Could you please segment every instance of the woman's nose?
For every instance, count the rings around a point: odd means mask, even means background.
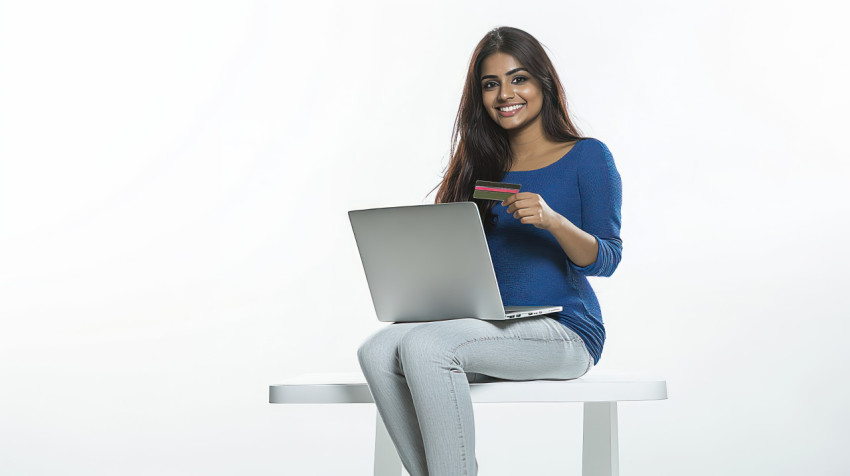
[[[510,86],[503,86],[500,91],[500,97],[503,101],[504,100],[512,99],[514,96],[513,88]]]

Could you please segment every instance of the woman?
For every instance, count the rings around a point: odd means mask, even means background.
[[[527,32],[502,26],[487,33],[473,53],[453,133],[451,160],[437,196],[436,203],[470,201],[476,179],[521,184],[523,190],[502,202],[477,200],[504,305],[562,305],[560,313],[510,321],[467,319],[391,324],[374,333],[359,347],[358,358],[380,414],[410,476],[477,475],[473,412],[468,383],[498,380],[573,379],[584,375],[599,361],[605,337],[600,307],[586,276],[611,276],[620,261],[622,246],[620,236],[621,181],[612,156],[602,141],[582,137],[570,120],[560,80],[540,43]]]

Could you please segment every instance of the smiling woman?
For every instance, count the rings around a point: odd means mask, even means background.
[[[468,383],[492,380],[574,379],[586,374],[599,361],[606,335],[598,302],[586,276],[610,276],[618,266],[621,254],[620,225],[621,183],[613,158],[602,141],[582,137],[570,120],[560,80],[541,44],[527,32],[502,26],[489,32],[479,43],[472,56],[453,133],[452,157],[435,202],[475,201],[480,212],[502,300],[506,306],[562,306],[561,312],[517,320],[489,321],[469,318],[428,322],[393,323],[370,336],[358,350],[359,361],[380,414],[406,468],[412,476],[477,474],[473,413]],[[520,184],[522,189],[502,202],[472,197],[476,180]]]
[[[532,77],[526,68],[522,67],[514,57],[506,53],[498,52],[486,58],[482,63],[482,100],[491,118],[504,129],[515,134],[519,130],[526,128],[539,119],[539,115],[542,109],[542,92],[540,83],[536,78]],[[507,71],[500,76],[500,71]]]

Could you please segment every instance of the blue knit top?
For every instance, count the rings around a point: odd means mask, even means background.
[[[521,192],[538,193],[551,208],[597,239],[598,254],[595,262],[585,267],[580,267],[571,262],[557,240],[549,231],[522,222],[506,213],[506,208],[498,201],[492,210],[497,216],[495,227],[487,232],[487,239],[503,303],[507,306],[536,305],[560,305],[563,311],[549,315],[577,333],[583,340],[595,363],[600,359],[605,339],[605,331],[600,307],[594,291],[588,281],[587,276],[611,276],[621,260],[622,242],[620,235],[622,191],[621,179],[610,151],[600,140],[581,139],[559,160],[541,169],[507,172],[501,181],[521,185]]]

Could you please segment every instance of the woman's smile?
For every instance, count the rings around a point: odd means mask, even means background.
[[[525,107],[525,103],[516,103],[511,105],[501,106],[497,107],[498,113],[503,117],[509,117],[517,114],[521,110]]]

